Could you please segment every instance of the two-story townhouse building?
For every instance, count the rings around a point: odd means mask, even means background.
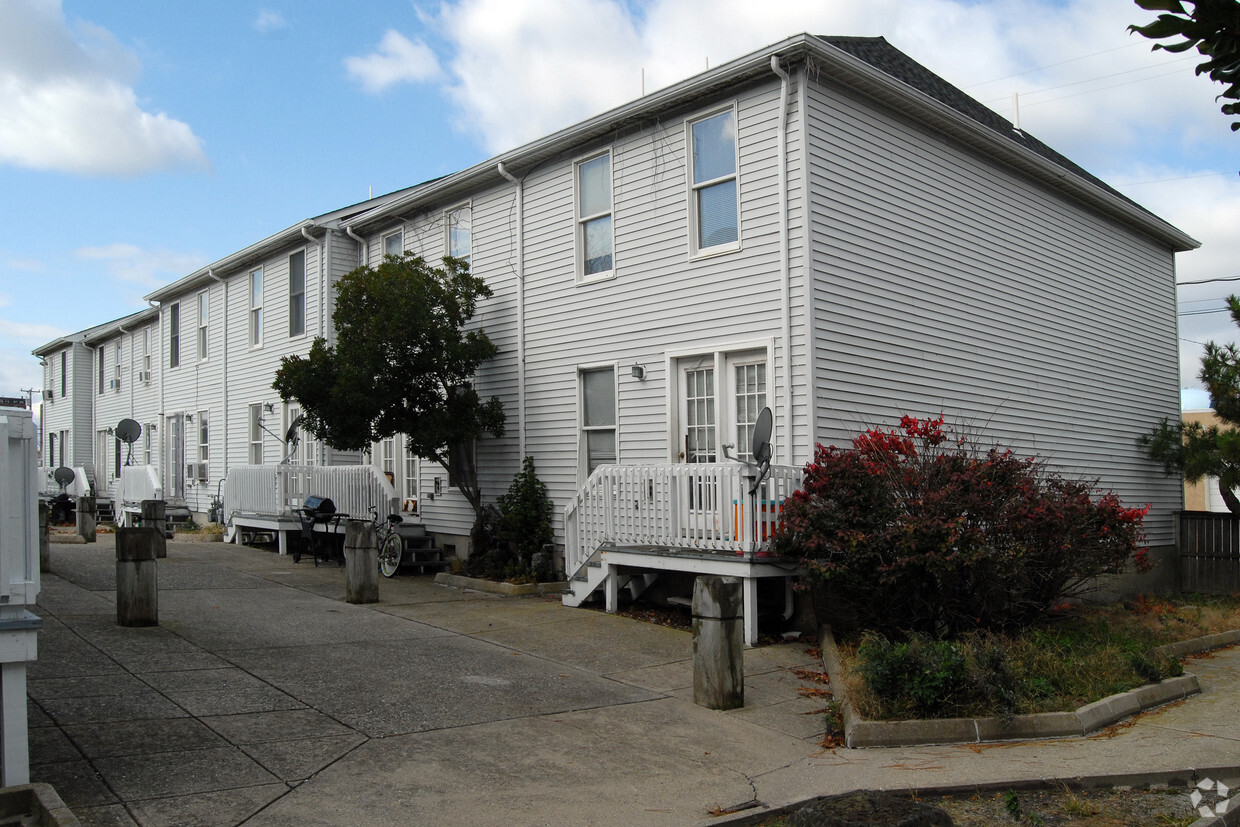
[[[303,352],[316,334],[331,339],[331,283],[347,270],[394,252],[463,256],[494,291],[474,318],[501,350],[475,377],[479,393],[501,397],[508,415],[507,435],[476,444],[483,495],[493,501],[529,454],[562,514],[556,529],[572,570],[598,550],[574,546],[574,503],[591,481],[615,492],[602,469],[618,465],[648,468],[649,488],[615,513],[644,514],[660,497],[661,469],[723,463],[730,452],[745,457],[759,410],[772,408],[774,462],[801,467],[819,443],[845,443],[860,428],[939,413],[986,439],[1044,456],[1061,472],[1094,476],[1128,502],[1152,504],[1146,530],[1154,547],[1172,543],[1171,511],[1181,505],[1180,487],[1144,457],[1134,439],[1160,418],[1179,414],[1173,255],[1197,243],[878,39],[797,35],[447,177],[297,224],[149,295],[159,306],[159,415],[166,473],[200,461],[208,470],[171,485],[197,512],[230,466],[281,461],[281,434],[297,413],[281,407],[270,385],[281,355]],[[473,515],[441,466],[406,456],[398,437],[376,446],[370,458],[418,508],[428,528],[461,551]],[[715,488],[666,486],[673,511],[714,513],[715,532],[730,510]],[[302,458],[331,466],[360,460],[303,443]]]
[[[477,318],[502,351],[477,377],[480,392],[501,395],[510,413],[511,436],[478,444],[484,493],[500,494],[525,454],[533,455],[555,502],[564,504],[598,465],[715,462],[729,443],[743,454],[756,413],[765,405],[774,409],[774,461],[798,466],[810,460],[815,443],[844,443],[860,428],[940,412],[979,435],[1046,456],[1061,471],[1096,476],[1127,500],[1154,505],[1147,525],[1151,543],[1167,546],[1180,491],[1143,457],[1132,436],[1178,408],[1173,255],[1197,243],[876,38],[794,37],[397,198],[353,220],[349,230],[364,237],[369,262],[395,244],[433,259],[450,251],[456,217],[468,215],[469,260],[495,292]],[[470,517],[462,499],[422,479],[423,516],[441,532],[464,533]]]

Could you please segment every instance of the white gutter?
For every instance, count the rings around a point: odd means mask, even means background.
[[[778,145],[778,163],[779,235],[782,332],[784,355],[784,376],[783,389],[785,416],[784,440],[776,442],[780,458],[777,462],[791,465],[794,419],[793,414],[791,316],[791,294],[789,258],[789,213],[787,201],[787,168],[786,125],[789,96],[789,75],[780,66],[778,56],[772,55],[770,59],[771,70],[781,78],[780,105],[778,111],[777,141]]]
[[[519,454],[523,461],[527,454],[526,443],[526,366],[524,309],[525,299],[524,245],[523,240],[523,179],[518,179],[507,171],[502,161],[497,164],[497,171],[516,186],[516,213],[517,227],[516,232],[517,262],[516,266],[517,284],[517,345],[518,379],[518,420]]]
[[[227,350],[228,342],[228,283],[226,279],[216,275],[212,268],[208,268],[208,274],[211,279],[223,285],[223,329],[221,363],[222,361],[222,385],[223,453],[223,474],[226,478],[228,468],[228,445],[229,399],[228,364]]]

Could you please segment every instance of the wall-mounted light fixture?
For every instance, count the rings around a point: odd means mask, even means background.
[[[631,368],[631,376],[636,379],[640,380],[644,380],[646,373],[645,367],[639,364],[634,364]]]
[[[274,413],[274,404],[269,402],[263,403],[263,407],[268,414]]]
[[[185,421],[191,423],[194,421],[194,415],[191,413],[187,413],[184,417]]]

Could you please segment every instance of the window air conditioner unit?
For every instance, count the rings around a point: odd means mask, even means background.
[[[195,463],[195,472],[193,476],[197,481],[206,483],[208,476],[209,464],[205,462]]]
[[[197,479],[197,463],[187,463],[185,467],[185,478],[192,481]]]
[[[48,389],[43,391],[43,398],[48,401],[54,400],[54,393],[52,389]]]
[[[121,384],[120,379],[115,378],[109,380],[108,385],[109,389],[119,390]]]
[[[138,380],[144,382],[149,382],[151,379],[151,375],[150,371],[138,371]]]

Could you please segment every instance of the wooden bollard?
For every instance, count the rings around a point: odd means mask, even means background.
[[[346,585],[346,599],[348,603],[360,604],[378,602],[378,555],[376,531],[373,522],[362,520],[349,520],[346,525],[344,549]]]
[[[38,507],[39,556],[40,572],[47,573],[51,571],[50,560],[50,504],[40,501]]]
[[[725,576],[698,576],[695,581],[692,603],[694,702],[707,708],[723,710],[738,708],[744,706],[743,650],[744,626],[741,582],[740,578]]]
[[[156,557],[162,559],[167,557],[166,541],[168,537],[166,521],[166,503],[162,500],[141,500],[140,518],[142,527],[155,529],[158,533],[158,540],[155,550]]]
[[[76,523],[77,533],[88,543],[96,542],[97,516],[95,496],[84,496],[77,499],[76,510]]]
[[[121,626],[137,627],[158,625],[158,587],[156,555],[157,544],[163,544],[163,537],[155,528],[119,528],[116,534],[117,569],[116,580],[117,623]]]

